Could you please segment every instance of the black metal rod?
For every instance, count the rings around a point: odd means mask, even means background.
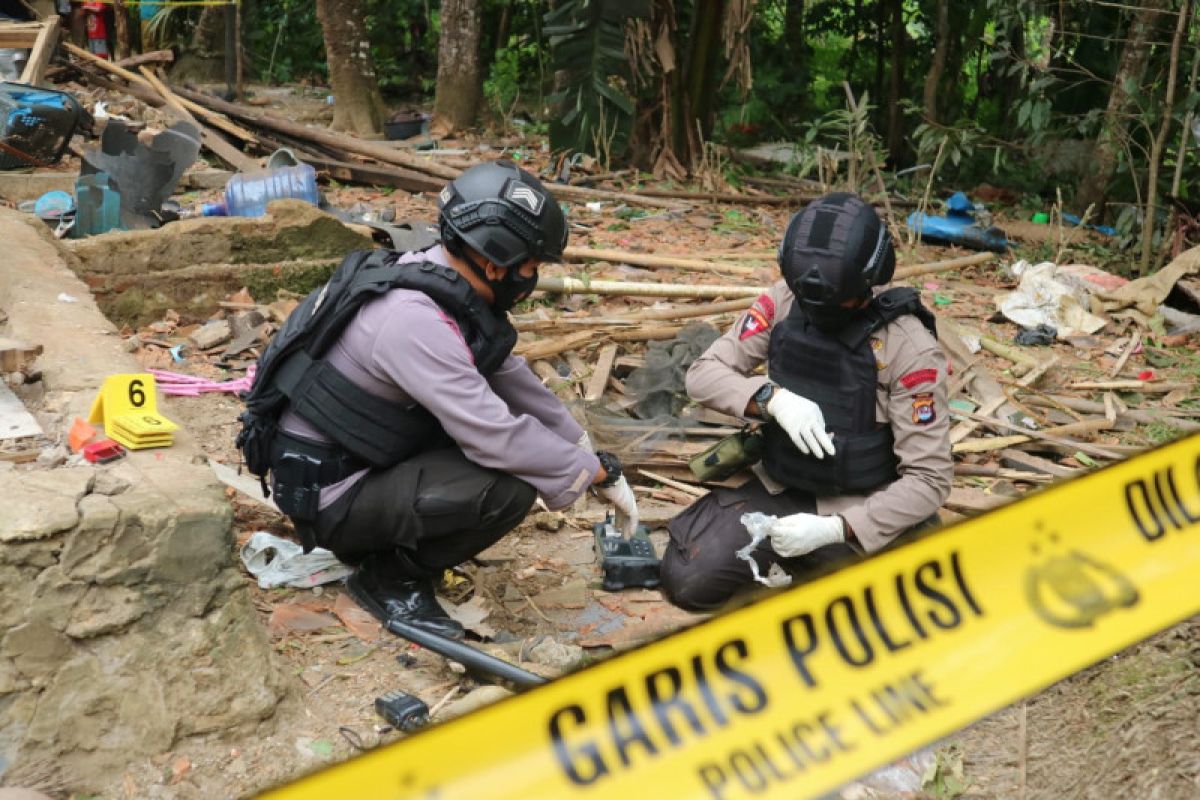
[[[510,682],[521,690],[529,689],[547,683],[547,679],[475,649],[463,643],[443,637],[398,619],[391,619],[386,624],[387,629],[395,635],[420,645],[447,658],[461,663],[471,671]]]

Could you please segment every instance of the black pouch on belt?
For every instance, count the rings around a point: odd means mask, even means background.
[[[322,461],[314,457],[298,453],[285,451],[272,468],[275,485],[275,501],[281,511],[295,520],[302,522],[313,522],[317,516],[321,484],[320,480]]]

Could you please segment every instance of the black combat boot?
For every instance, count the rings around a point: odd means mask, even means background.
[[[347,580],[346,585],[350,596],[362,607],[385,624],[389,619],[398,618],[432,633],[454,640],[464,639],[464,629],[459,623],[448,616],[436,600],[432,580],[407,578],[398,568],[397,559],[381,555],[367,558]]]

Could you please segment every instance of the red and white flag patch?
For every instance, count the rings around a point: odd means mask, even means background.
[[[744,340],[769,329],[773,321],[775,313],[775,305],[771,297],[765,294],[760,296],[748,310],[741,320],[738,336],[739,340]]]
[[[929,368],[911,372],[899,378],[899,381],[903,387],[910,389],[925,383],[932,383],[936,382],[938,372],[937,369]]]

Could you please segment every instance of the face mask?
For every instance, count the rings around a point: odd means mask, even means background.
[[[834,334],[856,319],[864,313],[864,309],[856,308],[849,309],[838,306],[829,307],[821,304],[803,303],[802,310],[809,321],[822,332]]]
[[[498,313],[508,312],[517,302],[528,298],[536,287],[538,276],[536,270],[530,277],[523,277],[518,272],[518,267],[511,267],[503,281],[492,284],[495,299],[491,306]]]

